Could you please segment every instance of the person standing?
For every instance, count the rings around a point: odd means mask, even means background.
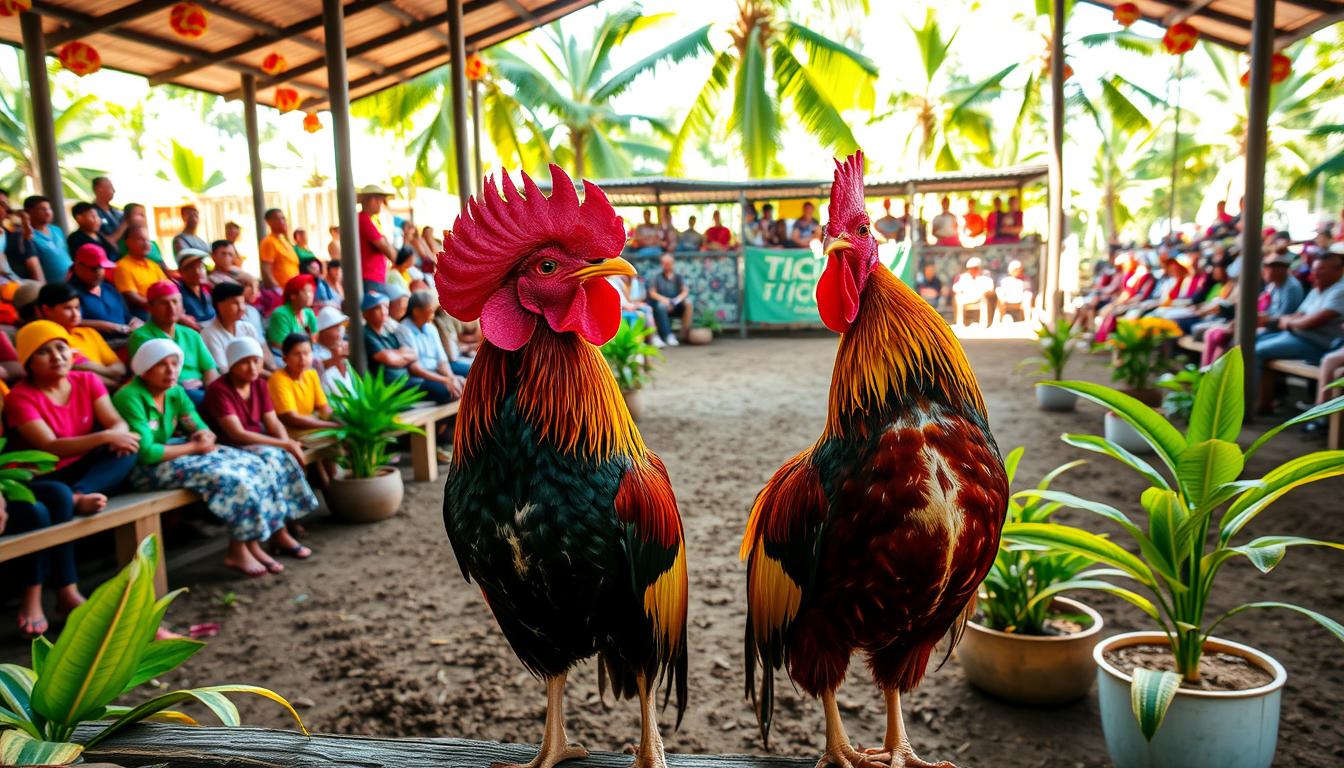
[[[329,261],[338,260],[341,258],[339,226],[329,226],[329,241],[327,249]]]
[[[273,208],[265,212],[265,220],[270,232],[260,243],[260,252],[263,310],[268,310],[280,304],[283,287],[299,273],[299,257],[290,238],[287,219],[281,210]]]
[[[986,218],[986,237],[985,244],[995,244],[1003,242],[1000,238],[1000,220],[1004,214],[1002,207],[1003,203],[1001,197],[996,196],[992,198],[990,210]]]
[[[385,285],[389,266],[395,259],[395,252],[387,238],[383,235],[374,219],[382,210],[391,194],[374,185],[370,185],[360,189],[359,198],[361,208],[358,218],[358,237],[360,253],[360,267],[365,292],[385,293]]]
[[[892,200],[886,197],[883,201],[884,215],[873,223],[873,227],[882,238],[884,242],[899,241],[905,239],[905,225],[902,220],[892,215],[891,210]]]
[[[200,218],[199,211],[193,203],[181,207],[180,212],[183,222],[183,230],[173,238],[172,247],[175,258],[184,248],[194,248],[206,252],[210,252],[210,244],[203,238],[197,234]]]
[[[703,249],[711,251],[726,251],[733,249],[734,241],[732,231],[721,223],[721,213],[715,209],[712,213],[713,225],[705,231]]]
[[[678,236],[677,247],[677,252],[691,252],[700,250],[704,243],[704,235],[696,230],[697,217],[691,215],[688,219],[688,224],[687,229],[680,232]]]
[[[1023,229],[1023,216],[1020,205],[1020,199],[1014,194],[1008,199],[1009,210],[1000,215],[998,219],[998,242],[1005,243],[1015,243],[1020,242]]]
[[[64,232],[53,220],[54,215],[49,199],[38,194],[25,198],[24,207],[31,229],[30,242],[38,263],[37,273],[28,273],[25,277],[42,282],[55,282],[64,281],[72,265],[72,261]]]
[[[306,260],[316,260],[316,255],[308,248],[309,242],[306,230],[302,228],[296,228],[293,232],[293,241],[294,249],[301,263]]]
[[[985,218],[976,211],[976,200],[972,197],[966,197],[966,212],[963,218],[963,232],[968,239],[973,241],[984,236],[986,228]]]
[[[945,196],[941,199],[941,211],[932,220],[930,224],[931,230],[935,240],[935,245],[947,247],[960,247],[959,226],[956,215],[950,211],[951,202],[949,197]]]
[[[93,203],[98,213],[100,221],[100,232],[110,241],[115,243],[120,241],[125,231],[125,218],[122,210],[110,204],[115,195],[115,189],[110,179],[105,176],[97,176],[92,181]]]

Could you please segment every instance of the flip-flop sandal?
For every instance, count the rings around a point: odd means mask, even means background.
[[[314,553],[312,549],[300,543],[292,547],[287,548],[277,545],[272,548],[273,554],[281,556],[291,557],[295,559],[303,560],[311,557]]]
[[[270,570],[263,565],[257,570],[250,570],[237,565],[226,563],[225,566],[240,573],[249,578],[257,578],[266,575]]]
[[[267,573],[274,574],[282,573],[285,569],[283,565],[273,560],[262,564]]]
[[[39,619],[30,617],[28,618],[20,618],[19,623],[20,634],[29,639],[34,639],[44,634],[49,628],[49,623],[45,617]]]

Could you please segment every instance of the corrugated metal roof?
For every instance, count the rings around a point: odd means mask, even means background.
[[[1201,36],[1227,47],[1245,51],[1249,49],[1254,0],[1134,0],[1143,18],[1164,28],[1183,20],[1200,30]],[[1318,30],[1344,20],[1344,2],[1337,0],[1278,0],[1275,4],[1275,48],[1279,49]],[[1084,0],[1092,4],[1112,9],[1121,3],[1111,0]]]
[[[190,0],[208,11],[207,33],[193,41],[175,34],[168,21],[175,0],[32,0],[32,11],[41,15],[50,54],[63,44],[79,39],[97,49],[105,67],[145,76],[154,84],[173,83],[234,98],[241,96],[241,74],[250,72],[258,78],[258,102],[274,105],[277,85],[295,88],[304,101],[299,108],[325,108],[327,95],[321,0]],[[449,62],[446,0],[353,0],[345,4],[345,31],[351,99],[368,95]],[[592,0],[464,0],[463,29],[467,51],[484,49],[596,2]],[[0,42],[22,46],[18,16],[0,17]],[[290,68],[282,75],[271,77],[262,72],[262,62],[272,51],[284,57]]]

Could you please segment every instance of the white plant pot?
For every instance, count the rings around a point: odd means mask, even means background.
[[[1036,398],[1041,409],[1046,411],[1057,412],[1070,412],[1075,410],[1078,396],[1072,392],[1052,386],[1037,384],[1035,388]]]
[[[1154,452],[1152,448],[1128,422],[1109,411],[1104,416],[1104,434],[1107,439],[1119,445],[1134,454],[1146,454]]]
[[[1098,668],[1098,692],[1103,729],[1109,753],[1116,768],[1271,768],[1276,747],[1282,690],[1287,676],[1283,667],[1273,658],[1247,646],[1211,637],[1205,644],[1205,651],[1235,654],[1274,677],[1271,683],[1245,691],[1203,691],[1179,690],[1152,742],[1144,739],[1132,710],[1130,694],[1131,679],[1104,659],[1107,650],[1136,645],[1169,645],[1166,635],[1160,632],[1136,632],[1117,635],[1098,644],[1092,653]]]

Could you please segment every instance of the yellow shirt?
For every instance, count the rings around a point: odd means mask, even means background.
[[[119,362],[119,358],[97,331],[91,328],[77,326],[69,331],[73,347],[82,354],[89,362],[104,366],[108,366]]]
[[[260,262],[271,264],[273,277],[278,285],[282,289],[288,281],[299,274],[299,260],[296,252],[288,237],[274,234],[270,234],[260,243]]]
[[[293,412],[301,416],[311,416],[321,407],[326,407],[328,402],[321,386],[319,376],[314,369],[305,369],[297,381],[291,377],[287,370],[282,368],[271,375],[268,386],[274,409],[277,414]]]
[[[126,256],[119,260],[113,273],[112,282],[120,293],[134,292],[146,297],[149,287],[157,282],[167,280],[167,276],[163,270],[157,263],[147,259],[140,259],[130,256]]]

